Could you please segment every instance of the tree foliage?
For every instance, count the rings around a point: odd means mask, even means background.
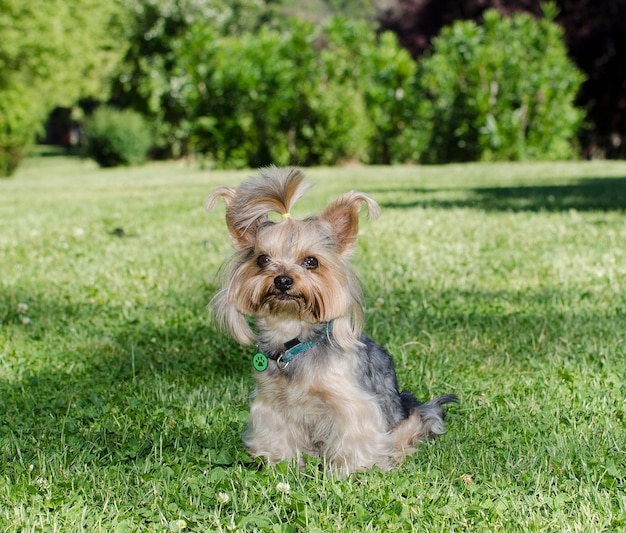
[[[196,4],[189,1],[170,23],[162,23],[169,15],[166,2],[148,2],[150,7],[159,9],[148,17],[143,9],[135,27],[137,45],[130,48],[115,86],[115,103],[132,107],[150,116],[157,127],[160,146],[165,155],[201,154],[209,158],[212,164],[237,167],[270,164],[329,164],[348,159],[397,161],[410,158],[393,145],[396,136],[389,135],[403,119],[396,98],[415,70],[415,63],[390,34],[379,39],[368,22],[333,17],[320,26],[298,19],[274,18],[272,24],[265,24],[263,12],[248,12],[248,19],[237,19],[239,25],[234,32],[228,16],[208,24],[206,17],[199,18]],[[147,44],[144,35],[153,36]]]
[[[458,21],[443,30],[433,42],[433,54],[423,59],[421,81],[424,93],[432,104],[432,134],[422,159],[431,162],[490,160],[563,159],[574,157],[575,151],[572,142],[581,123],[583,113],[573,104],[583,77],[568,58],[562,39],[562,29],[548,17],[537,21],[523,13],[504,18],[497,10],[487,10],[482,26],[470,21]]]
[[[210,48],[212,39],[232,35],[240,35],[255,31],[274,20],[276,13],[274,3],[263,0],[133,0],[126,5],[129,18],[126,30],[126,36],[129,46],[112,83],[112,99],[117,106],[136,109],[154,122],[157,148],[163,157],[178,157],[188,152],[190,112],[185,107],[181,92],[189,73],[182,64],[186,62],[185,56],[190,49],[204,57]]]
[[[119,29],[122,24],[123,11],[117,2],[101,2],[94,0],[0,0],[0,88],[0,175],[10,174],[15,168],[49,112],[56,105],[71,106],[79,97],[96,96],[101,98],[108,93],[109,77],[120,55]]]
[[[626,3],[622,0],[554,0],[557,10],[556,22],[564,28],[564,39],[570,56],[586,76],[577,98],[577,105],[586,110],[590,121],[581,140],[586,154],[590,156],[596,154],[611,157],[626,157],[626,47]],[[390,8],[380,12],[378,19],[383,30],[392,30],[416,60],[432,48],[433,39],[439,34],[443,27],[451,25],[455,20],[472,20],[481,23],[485,11],[492,6],[507,16],[517,12],[526,12],[540,18],[542,14],[542,0],[416,0],[395,0]]]
[[[370,127],[362,91],[357,88],[353,78],[346,79],[335,71],[337,51],[333,46],[333,36],[306,22],[294,21],[289,30],[262,28],[259,32],[215,38],[196,28],[191,32],[195,46],[185,47],[192,53],[182,54],[186,72],[190,74],[185,87],[186,106],[196,118],[190,131],[194,150],[207,155],[219,166],[258,166],[270,164],[330,164],[353,158],[366,159]]]
[[[219,167],[263,166],[270,163],[312,165],[354,160],[370,163],[389,163],[482,159],[550,158],[571,156],[571,137],[581,119],[571,103],[580,79],[566,59],[558,28],[543,20],[484,18],[485,26],[465,25],[444,31],[433,55],[416,61],[391,32],[378,32],[366,16],[326,17],[319,23],[290,16],[300,3],[288,0],[135,0],[102,4],[94,0],[52,0],[41,5],[35,0],[0,0],[0,30],[5,38],[0,43],[0,172],[10,173],[52,106],[71,105],[85,96],[142,114],[150,123],[156,139],[151,153],[171,158],[192,154]],[[351,13],[374,3],[367,0],[355,2],[320,0],[326,11]]]

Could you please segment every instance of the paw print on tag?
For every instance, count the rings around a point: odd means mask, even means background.
[[[253,358],[253,365],[256,370],[260,372],[262,372],[267,369],[268,363],[267,357],[263,354],[261,353],[257,353]]]

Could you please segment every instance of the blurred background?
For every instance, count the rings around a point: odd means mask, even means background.
[[[301,165],[439,163],[453,162],[622,158],[626,155],[626,2],[622,0],[560,0],[548,3],[529,0],[126,0],[0,0],[0,175],[11,175],[35,143],[89,156],[103,166],[138,164],[148,159],[188,158],[210,168],[237,168],[293,164]]]

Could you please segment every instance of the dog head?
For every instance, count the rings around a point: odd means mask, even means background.
[[[294,219],[290,212],[293,205],[310,187],[299,170],[291,168],[280,169],[273,167],[262,170],[260,175],[237,188],[219,187],[207,200],[206,209],[214,208],[219,198],[224,198],[226,205],[226,222],[235,252],[226,282],[213,301],[218,325],[230,332],[235,339],[245,345],[257,340],[245,317],[250,316],[268,319],[293,320],[313,324],[333,321],[333,337],[339,345],[346,347],[359,340],[363,321],[362,298],[359,283],[349,263],[357,241],[359,213],[363,204],[367,204],[369,216],[378,216],[379,206],[369,195],[354,191],[343,195],[331,202],[321,214],[301,220]],[[272,221],[269,215],[273,212],[278,213],[280,221]]]

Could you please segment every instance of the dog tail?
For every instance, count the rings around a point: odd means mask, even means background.
[[[444,420],[444,413],[442,406],[448,403],[459,403],[458,397],[453,394],[444,395],[433,399],[426,403],[420,403],[411,393],[403,392],[400,397],[403,410],[406,417],[394,427],[391,432],[394,441],[392,454],[396,460],[400,460],[406,455],[416,452],[415,446],[420,442],[445,433]]]
[[[458,397],[453,394],[447,394],[433,399],[426,403],[418,405],[415,409],[420,416],[428,437],[433,437],[445,433],[444,423],[445,413],[442,406],[448,403],[459,403]]]

